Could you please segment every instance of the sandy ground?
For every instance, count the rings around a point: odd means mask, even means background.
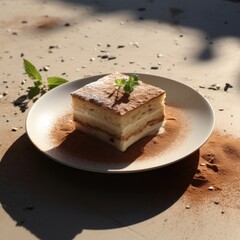
[[[147,73],[173,79],[188,85],[205,96],[212,105],[216,118],[215,128],[223,134],[231,134],[238,139],[240,135],[240,114],[239,110],[240,90],[240,41],[240,5],[239,1],[224,1],[218,0],[210,1],[157,1],[151,0],[129,1],[83,1],[51,1],[31,0],[7,1],[1,0],[0,5],[0,152],[1,157],[0,168],[0,233],[1,239],[188,239],[240,239],[240,214],[239,206],[215,204],[213,198],[204,199],[200,204],[190,204],[185,192],[189,185],[198,165],[197,153],[172,166],[151,172],[124,176],[95,174],[69,168],[53,162],[36,150],[28,139],[25,128],[25,121],[32,102],[24,112],[12,103],[25,93],[28,87],[32,85],[32,81],[23,73],[23,58],[28,59],[40,69],[48,66],[48,71],[42,71],[43,76],[62,76],[70,81],[93,75],[117,71]],[[236,202],[239,197],[239,185],[235,182],[229,186],[232,194],[214,195],[215,200],[229,198],[229,202]],[[226,84],[232,86],[226,90]],[[185,173],[182,169],[189,169]]]

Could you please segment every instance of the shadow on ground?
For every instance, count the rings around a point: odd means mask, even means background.
[[[208,60],[214,58],[213,49],[214,41],[220,38],[229,37],[240,37],[240,30],[239,26],[240,18],[240,0],[219,0],[209,1],[205,0],[201,1],[191,1],[187,0],[181,1],[172,0],[168,1],[154,0],[124,0],[120,1],[114,0],[72,0],[68,1],[64,0],[51,0],[54,1],[60,1],[77,6],[89,7],[93,12],[93,17],[97,17],[94,14],[115,14],[121,12],[129,12],[134,20],[141,22],[148,20],[153,20],[159,22],[159,30],[161,30],[162,24],[169,24],[179,29],[185,27],[195,29],[205,33],[205,46],[202,51],[198,56],[200,60]]]
[[[140,222],[162,213],[176,202],[182,195],[191,182],[198,165],[199,155],[198,151],[179,162],[157,170],[139,173],[129,174],[104,174],[87,172],[60,165],[49,159],[33,147],[26,134],[24,134],[13,144],[5,154],[0,164],[0,201],[5,211],[15,220],[18,227],[24,227],[40,239],[54,239],[63,240],[72,239],[84,229],[106,229],[119,228]]]

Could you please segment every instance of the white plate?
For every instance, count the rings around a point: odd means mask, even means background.
[[[214,127],[214,113],[208,101],[200,94],[191,88],[179,82],[161,77],[145,74],[138,74],[141,80],[145,82],[161,88],[165,90],[167,94],[166,103],[175,106],[180,109],[183,114],[187,117],[188,127],[189,131],[186,132],[186,136],[182,138],[180,143],[176,144],[176,147],[172,146],[168,151],[146,160],[136,161],[132,159],[128,162],[114,161],[114,155],[110,157],[106,162],[90,161],[81,157],[76,157],[75,153],[61,151],[61,147],[54,148],[51,138],[49,136],[53,125],[57,118],[71,111],[71,100],[70,93],[86,84],[96,80],[104,75],[95,76],[73,81],[60,86],[48,92],[37,101],[30,110],[26,122],[26,128],[28,136],[34,145],[41,151],[49,157],[58,162],[76,168],[95,172],[112,173],[121,173],[143,171],[162,167],[182,159],[200,148],[209,137]],[[94,145],[89,147],[95,152],[97,148]],[[81,146],[79,146],[78,151],[81,151]],[[108,153],[105,158],[109,158]]]

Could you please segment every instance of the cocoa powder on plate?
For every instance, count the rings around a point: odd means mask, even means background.
[[[124,153],[114,147],[98,139],[83,133],[75,129],[75,126],[71,114],[67,114],[58,119],[56,124],[51,131],[51,138],[56,148],[69,154],[73,154],[80,159],[87,159],[88,161],[105,162],[113,161],[116,162],[130,162],[138,160],[142,160],[159,154],[167,150],[172,147],[176,147],[181,138],[186,134],[187,127],[186,120],[181,112],[181,109],[171,106],[166,106],[166,121],[164,129],[165,129],[164,133],[154,136],[145,137],[132,145]]]

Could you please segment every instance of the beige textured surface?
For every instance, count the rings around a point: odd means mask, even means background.
[[[216,128],[239,137],[240,133],[239,93],[240,89],[240,75],[239,64],[240,60],[239,39],[240,6],[239,1],[180,1],[115,1],[102,0],[98,1],[51,1],[29,0],[10,1],[2,0],[0,4],[0,129],[0,233],[1,239],[58,239],[62,240],[69,239],[174,239],[178,240],[189,239],[215,239],[234,240],[240,237],[239,183],[228,186],[232,193],[227,205],[215,205],[211,196],[200,203],[186,208],[189,203],[184,193],[190,183],[199,159],[194,155],[174,165],[156,171],[131,175],[110,175],[94,174],[71,169],[51,161],[35,149],[25,133],[25,121],[28,110],[23,113],[13,104],[14,100],[25,93],[28,86],[33,85],[23,72],[22,61],[23,57],[29,60],[39,67],[50,66],[47,72],[42,71],[43,76],[61,76],[73,80],[91,75],[115,72],[139,72],[159,75],[185,83],[203,94],[212,103],[216,116]],[[233,88],[223,91],[226,83],[232,84]],[[224,197],[224,192],[217,197],[221,201]],[[193,169],[186,173],[181,169]],[[208,89],[220,86],[218,90]],[[11,131],[15,127],[18,131]]]

